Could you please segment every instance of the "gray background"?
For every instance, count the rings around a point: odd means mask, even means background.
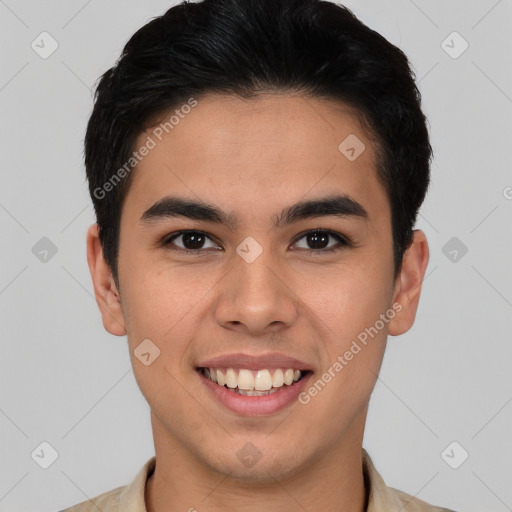
[[[103,330],[86,262],[85,234],[94,217],[86,186],[81,144],[92,104],[91,87],[100,74],[113,65],[129,36],[152,17],[162,14],[173,3],[161,0],[141,1],[60,0],[48,1],[0,0],[0,104],[1,178],[0,199],[0,309],[1,313],[0,402],[0,511],[55,511],[129,482],[153,452],[148,407],[135,382],[124,338],[113,337]],[[429,237],[431,256],[416,324],[408,334],[390,339],[381,374],[373,394],[364,443],[386,483],[425,500],[461,511],[512,511],[512,451],[511,320],[512,186],[511,159],[512,105],[511,40],[512,6],[510,0],[460,1],[365,0],[346,2],[359,18],[406,52],[416,72],[430,126],[435,156],[430,191],[417,225]],[[60,45],[52,55],[43,60],[30,45],[46,30]],[[30,456],[46,440],[59,454],[47,470],[39,466],[52,452],[43,446],[44,457]],[[39,240],[48,237],[58,250],[43,257]],[[451,32],[457,31],[470,46],[456,58],[464,42]],[[465,449],[470,457],[454,470],[463,459]]]

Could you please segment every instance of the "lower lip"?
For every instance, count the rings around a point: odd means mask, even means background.
[[[201,380],[217,399],[220,402],[229,409],[241,415],[248,416],[268,415],[279,411],[295,401],[305,386],[312,374],[310,371],[300,380],[291,385],[283,385],[280,390],[271,394],[262,396],[249,396],[243,395],[230,391],[226,388],[215,383],[203,375],[202,370],[197,370]]]

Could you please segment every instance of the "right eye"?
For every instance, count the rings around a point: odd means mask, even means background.
[[[204,252],[204,244],[206,240],[211,240],[211,238],[205,233],[195,230],[188,230],[184,231],[180,231],[167,236],[163,241],[164,246],[172,250],[192,254],[199,254],[200,252]],[[181,245],[183,246],[176,245],[175,241],[181,239]],[[214,243],[213,246],[206,248],[219,248]]]

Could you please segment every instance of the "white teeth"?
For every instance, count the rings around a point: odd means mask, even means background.
[[[284,382],[284,375],[282,370],[281,369],[277,369],[274,374],[273,377],[273,387],[279,387],[283,386]]]
[[[276,392],[280,389],[276,388],[271,388],[271,389],[267,391],[249,390],[245,390],[237,389],[236,392],[243,395],[248,396],[265,396]]]
[[[241,390],[251,390],[255,389],[255,380],[253,375],[251,371],[244,369],[240,369],[238,377],[238,388]],[[257,386],[256,389],[260,389]],[[233,386],[228,386],[231,387]]]
[[[219,386],[224,386],[225,384],[225,377],[221,370],[216,370],[216,372],[217,382]]]
[[[284,380],[285,384],[290,385],[291,385],[293,381],[294,373],[293,369],[287,369],[284,375]]]
[[[226,385],[230,388],[236,388],[238,383],[237,380],[237,375],[233,368],[228,368],[226,372]]]
[[[268,370],[265,369],[258,371],[254,384],[254,389],[261,391],[267,391],[271,389],[273,385],[272,376]]]
[[[212,368],[203,368],[202,373],[208,378],[220,386],[227,386],[230,390],[235,391],[248,396],[257,396],[269,394],[276,391],[285,385],[289,386],[296,382],[301,378],[303,374],[300,370],[289,368],[285,370],[279,368],[274,370],[272,375],[271,370],[265,369],[256,371],[245,369],[241,369],[237,370],[230,368],[223,370]]]

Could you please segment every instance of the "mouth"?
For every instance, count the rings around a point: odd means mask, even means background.
[[[250,397],[257,397],[266,396],[283,390],[297,383],[307,376],[312,371],[289,368],[280,368],[253,370],[249,369],[221,368],[216,368],[198,367],[197,369],[204,377],[220,387],[224,388],[233,393]]]
[[[224,407],[240,416],[266,416],[274,414],[298,401],[298,397],[313,374],[311,370],[299,369],[286,367],[267,369],[263,368],[259,370],[243,368],[196,367],[197,373],[209,396],[222,407]]]

